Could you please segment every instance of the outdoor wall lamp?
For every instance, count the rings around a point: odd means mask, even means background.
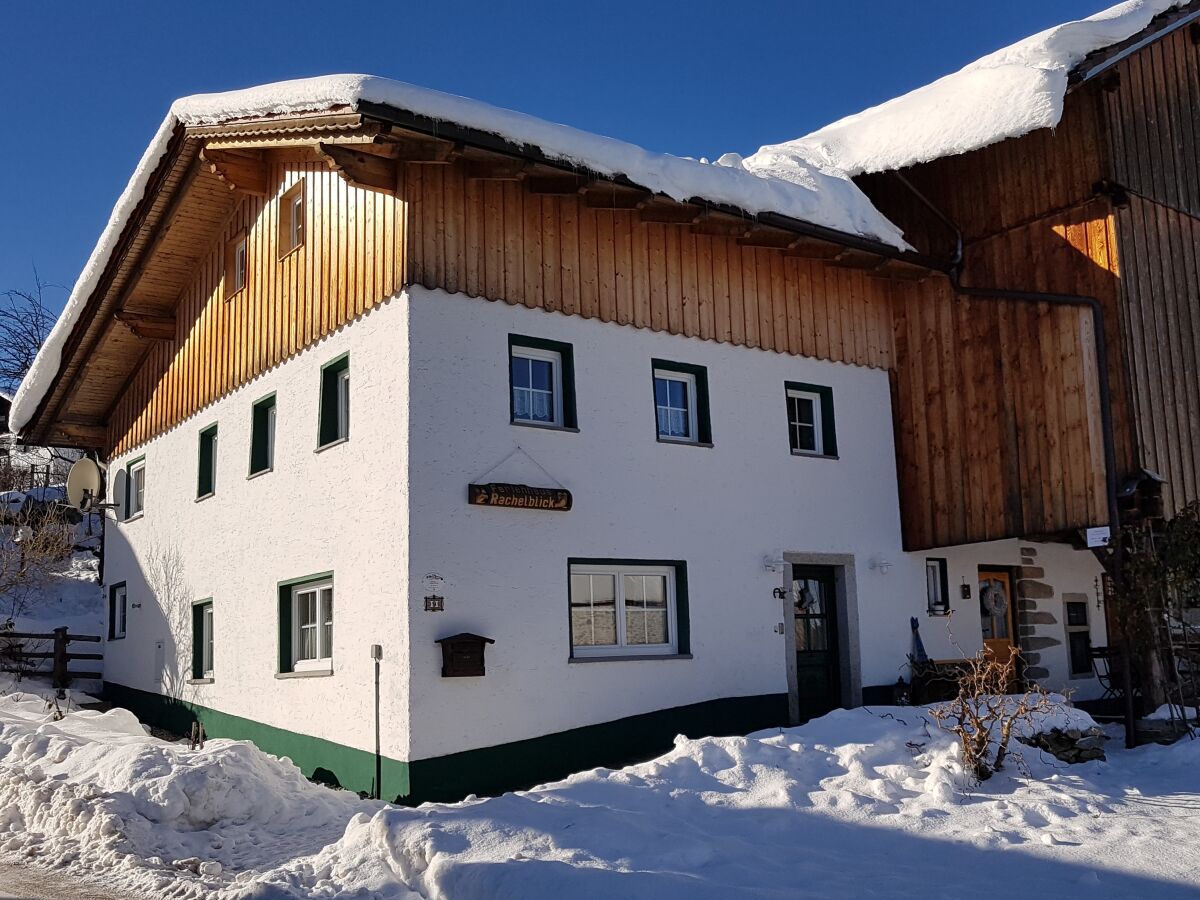
[[[886,575],[893,564],[882,555],[875,555],[869,562],[869,568],[877,570]]]

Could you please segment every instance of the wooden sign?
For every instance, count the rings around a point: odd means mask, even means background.
[[[569,490],[561,488],[545,488],[503,483],[468,484],[468,502],[472,505],[494,506],[515,508],[566,511],[572,509],[572,496]]]

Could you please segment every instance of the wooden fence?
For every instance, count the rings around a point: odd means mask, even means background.
[[[103,639],[97,635],[70,634],[67,627],[59,627],[48,633],[0,632],[0,639],[8,643],[0,649],[0,657],[5,668],[25,673],[32,673],[35,666],[46,660],[52,660],[52,683],[55,688],[67,688],[73,678],[101,679],[103,673],[96,671],[75,671],[69,669],[68,663],[78,660],[103,660],[103,653],[70,653],[67,645],[78,642],[99,643]],[[26,650],[24,641],[53,641],[51,650]],[[34,666],[28,664],[35,661]]]

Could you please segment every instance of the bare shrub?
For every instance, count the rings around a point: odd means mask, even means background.
[[[1002,661],[982,650],[964,662],[957,697],[947,702],[930,708],[929,712],[941,728],[957,735],[962,747],[964,768],[982,782],[1003,768],[1015,727],[1022,723],[1033,728],[1035,715],[1052,711],[1054,707],[1048,695],[1040,686],[1031,685],[1021,695],[1008,695],[1008,691],[1018,683],[1019,649],[1014,647],[1011,656]]]
[[[17,516],[13,523],[0,529],[0,611],[1,621],[11,622],[27,613],[39,599],[45,597],[49,585],[56,576],[61,563],[71,552],[74,541],[74,529],[57,510],[52,509]]]

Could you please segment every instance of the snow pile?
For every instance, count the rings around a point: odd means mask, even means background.
[[[377,805],[364,802],[352,794],[328,790],[309,783],[291,763],[263,753],[248,742],[212,740],[201,751],[156,740],[126,710],[75,711],[55,722],[42,698],[19,693],[0,699],[0,851],[106,876],[130,889],[158,892],[173,886],[176,897],[208,897],[231,881],[222,872],[267,864],[278,855],[314,852],[337,838],[354,812]],[[188,861],[210,875],[184,878],[175,864]]]
[[[1054,127],[1061,119],[1069,72],[1090,53],[1123,41],[1147,27],[1155,16],[1185,4],[1188,0],[1128,0],[1090,17],[1056,26],[973,62],[957,72],[880,105],[838,121],[794,141],[764,147],[745,161],[747,168],[764,175],[785,178],[794,167],[811,168],[814,164],[849,174],[888,171],[969,151],[1042,128]]]
[[[742,165],[732,154],[716,164],[649,151],[638,146],[473,100],[371,75],[345,74],[293,80],[223,93],[195,95],[177,100],[155,134],[115,207],[56,324],[17,393],[10,414],[10,427],[18,432],[32,419],[59,368],[63,346],[100,278],[121,233],[135,211],[177,125],[210,125],[259,117],[303,115],[357,109],[360,102],[379,103],[435,120],[498,135],[519,145],[537,148],[546,156],[606,176],[623,175],[636,184],[678,200],[700,198],[712,203],[732,205],[752,214],[771,212],[907,249],[900,230],[886,219],[844,174],[826,166],[795,164],[777,173]]]
[[[38,700],[0,697],[0,858],[24,855],[80,871],[125,891],[183,898],[422,898],[631,897],[657,900],[765,896],[1010,897],[1013,883],[1034,883],[1046,895],[1194,897],[1200,885],[1190,850],[1200,838],[1194,784],[1200,741],[1121,753],[1114,761],[1069,767],[1022,747],[1032,778],[1022,777],[1016,764],[976,789],[964,782],[955,741],[914,709],[838,711],[801,727],[730,738],[677,739],[674,749],[658,759],[619,771],[595,769],[543,787],[490,799],[400,809],[308,783],[293,766],[241,742],[215,740],[196,752],[152,738],[124,711],[74,713],[52,722]],[[1044,725],[1092,725],[1084,714],[1060,709]],[[1006,850],[1003,879],[986,878],[998,850]]]

